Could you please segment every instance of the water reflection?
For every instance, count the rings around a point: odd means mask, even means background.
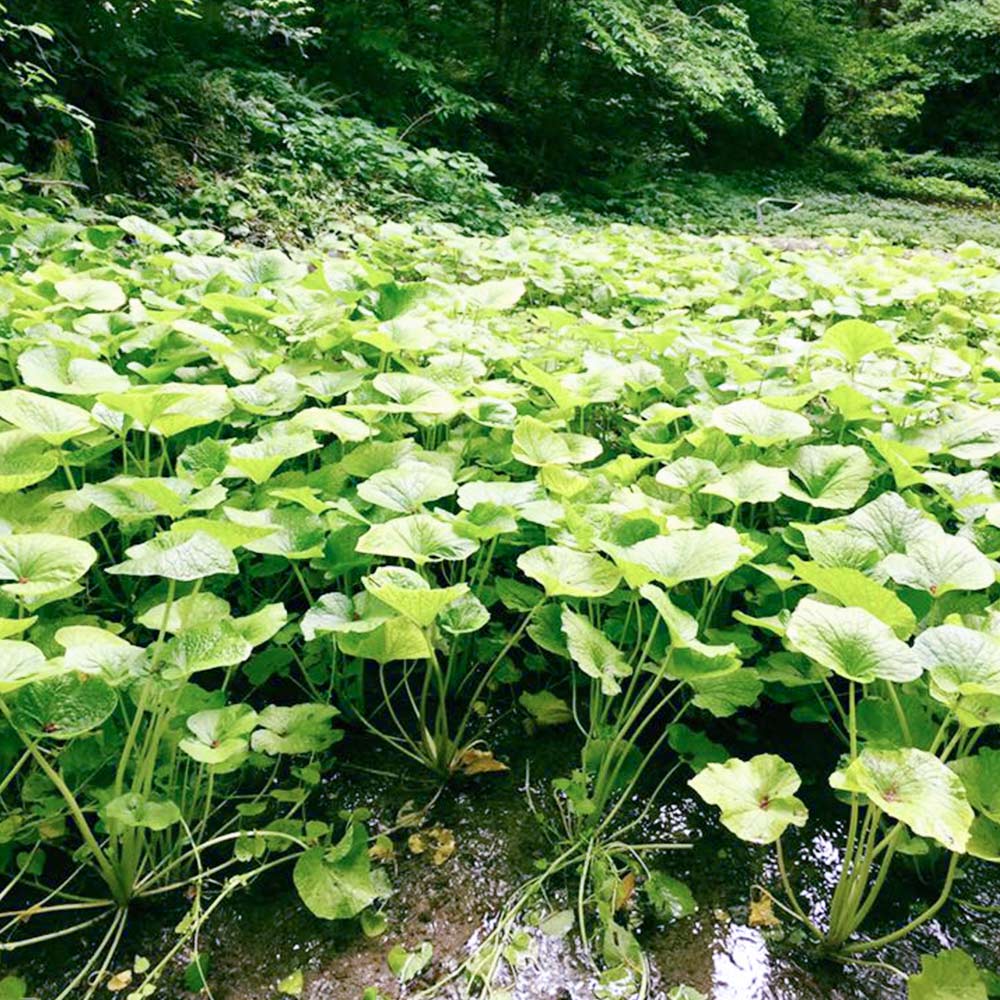
[[[766,942],[759,932],[745,926],[731,925],[727,928],[720,928],[722,932],[713,943],[712,1000],[769,1000],[776,995],[767,989],[771,979],[771,961]]]

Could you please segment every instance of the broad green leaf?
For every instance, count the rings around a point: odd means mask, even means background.
[[[572,433],[559,432],[540,420],[530,416],[521,418],[514,429],[512,454],[515,459],[527,465],[535,466],[584,464],[597,458],[602,450],[600,443],[594,438]]]
[[[956,414],[950,419],[931,429],[929,433],[917,438],[916,443],[925,447],[933,453],[944,453],[963,460],[979,464],[995,456],[1000,450],[1000,419],[993,409],[969,408]]]
[[[178,458],[176,465],[178,476],[192,481],[198,486],[207,487],[222,478],[228,466],[230,446],[223,442],[219,442],[211,438],[206,438],[201,441],[185,448]]]
[[[422,376],[400,372],[390,372],[377,375],[372,381],[373,388],[392,401],[388,404],[380,404],[369,408],[385,412],[417,414],[444,419],[453,417],[459,409],[459,405],[454,396],[430,379]]]
[[[525,709],[537,725],[543,727],[559,725],[572,721],[573,715],[571,708],[563,699],[546,690],[534,693],[525,691],[521,693],[518,700],[520,705]]]
[[[357,542],[357,552],[389,557],[409,559],[418,565],[436,562],[465,560],[479,549],[479,542],[461,536],[456,532],[452,522],[444,517],[430,514],[414,514],[371,526]]]
[[[177,237],[178,242],[193,252],[206,254],[222,246],[225,242],[225,234],[209,229],[185,229]]]
[[[923,670],[921,662],[912,649],[896,637],[891,628],[868,611],[855,607],[838,607],[805,597],[796,607],[787,625],[786,640],[791,647],[846,679],[866,684],[878,679],[896,682],[910,681],[920,676]]]
[[[907,982],[907,1000],[987,1000],[988,992],[983,977],[970,956],[960,949],[940,951],[937,955],[920,955],[920,973],[909,976]]]
[[[482,282],[478,284],[452,287],[466,304],[476,309],[498,310],[502,311],[512,309],[524,295],[526,290],[525,282],[519,278],[508,278]]]
[[[6,618],[0,618],[0,641],[23,633],[33,626],[38,620],[37,616],[30,616],[18,619]]]
[[[303,992],[305,984],[304,975],[301,970],[295,970],[280,980],[277,986],[278,992],[286,996],[300,997]]]
[[[702,487],[700,492],[723,497],[735,505],[743,503],[773,503],[789,488],[788,472],[787,468],[766,466],[753,461],[743,464],[726,473],[720,478]],[[658,481],[663,481],[658,474]]]
[[[995,863],[1000,862],[1000,824],[983,816],[976,816],[970,829],[970,835],[966,850],[970,856]]]
[[[683,882],[659,870],[653,870],[643,885],[643,890],[654,912],[659,920],[665,922],[679,919],[690,915],[697,911],[698,907],[689,887]]]
[[[0,580],[6,581],[0,587],[6,593],[16,597],[30,605],[36,606],[46,602],[47,598],[60,596],[85,575],[96,560],[98,554],[88,543],[59,535],[39,533],[0,536]]]
[[[950,766],[960,776],[970,803],[976,810],[995,822],[1000,822],[1000,750],[989,748],[983,748],[974,756],[962,758],[952,762]]]
[[[252,654],[253,646],[241,633],[232,619],[224,619],[213,623],[185,629],[173,637],[165,644],[163,654],[163,673],[169,680],[186,679],[193,673],[233,666],[243,662]]]
[[[226,765],[241,763],[250,747],[249,735],[255,728],[258,718],[257,712],[248,705],[237,704],[217,709],[210,709],[194,713],[187,718],[186,726],[190,735],[180,741],[179,746],[182,751],[198,762],[211,766],[222,773],[232,769]]]
[[[457,499],[460,509],[471,511],[483,505],[493,505],[499,508],[506,508],[525,513],[538,506],[549,503],[545,498],[545,491],[536,479],[516,482],[496,481],[474,481],[462,484],[458,489]]]
[[[668,728],[668,744],[694,772],[699,772],[710,763],[724,763],[730,758],[724,747],[714,742],[703,734],[681,723],[673,723]]]
[[[692,688],[694,705],[707,711],[717,717],[723,718],[731,716],[741,709],[753,705],[763,691],[763,684],[754,671],[747,669],[739,669],[721,674],[690,678],[689,682]]]
[[[18,976],[4,976],[0,981],[0,1000],[24,1000],[28,995],[28,990],[26,982]]]
[[[857,722],[859,738],[868,746],[875,749],[894,749],[904,746],[915,746],[925,748],[931,746],[940,727],[931,714],[932,707],[918,688],[898,691],[896,698],[906,723],[906,731],[902,725],[896,707],[888,697],[874,697],[867,693],[857,705]]]
[[[148,665],[148,651],[142,647],[133,645],[119,636],[105,629],[84,625],[62,627],[56,631],[54,638],[65,650],[62,660],[62,667],[80,674],[97,675],[113,686],[125,685],[146,674]]]
[[[514,534],[518,529],[518,524],[510,509],[487,503],[481,503],[467,511],[462,511],[454,521],[456,531],[463,536],[472,538],[481,542],[491,540],[503,534]]]
[[[267,706],[256,721],[259,727],[253,734],[251,741],[254,751],[270,755],[319,753],[327,749],[341,738],[343,732],[333,728],[332,721],[339,713],[332,706],[307,703],[293,706]]]
[[[387,963],[391,971],[401,983],[405,984],[416,978],[427,966],[433,956],[433,946],[428,942],[422,942],[416,950],[410,951],[399,944],[394,945],[387,954]]]
[[[126,793],[107,802],[101,810],[101,816],[107,823],[116,825],[121,828],[141,828],[156,831],[162,831],[181,821],[181,811],[174,801],[158,801],[149,799],[134,793]]]
[[[0,431],[0,494],[14,493],[25,489],[48,478],[59,466],[59,459],[57,453],[46,445],[42,440],[32,434],[18,430]]]
[[[713,523],[704,528],[673,531],[642,540],[629,546],[621,546],[605,543],[603,547],[612,556],[631,586],[636,587],[654,581],[671,588],[689,580],[720,578],[735,569],[746,553],[739,535],[733,528]]]
[[[55,287],[60,297],[75,309],[83,311],[106,312],[119,310],[126,304],[127,298],[120,286],[112,281],[81,277],[67,279],[56,283]]]
[[[103,393],[98,398],[99,402],[111,410],[122,413],[133,419],[140,430],[148,429],[163,437],[170,437],[191,429],[221,420],[231,412],[233,404],[225,387],[220,385],[205,385],[182,383],[165,383],[153,385],[133,386],[121,392]]]
[[[158,247],[174,244],[176,240],[169,232],[154,223],[133,214],[119,219],[117,224],[124,231],[135,238],[138,243]]]
[[[422,628],[429,626],[446,607],[468,592],[466,583],[444,588],[434,588],[415,571],[401,567],[383,566],[370,575],[362,578],[362,582],[368,592],[380,601]]]
[[[10,389],[0,393],[0,417],[18,429],[35,436],[52,445],[60,445],[71,439],[82,436],[97,427],[88,411],[80,407],[41,394],[20,389]]]
[[[414,457],[417,450],[415,442],[407,439],[396,441],[374,441],[366,442],[353,449],[341,459],[340,465],[348,475],[361,479],[365,479],[384,469],[391,468],[408,458]]]
[[[561,623],[571,658],[575,664],[584,674],[599,681],[603,694],[611,696],[621,692],[620,679],[631,675],[631,669],[624,656],[610,640],[583,616],[565,607],[562,611]]]
[[[19,729],[36,739],[68,740],[97,729],[111,716],[118,706],[118,699],[113,689],[101,679],[82,675],[69,674],[36,681],[21,688],[18,692],[14,708],[14,720]]]
[[[264,605],[255,612],[249,615],[233,619],[232,624],[236,631],[248,642],[255,647],[265,643],[280,631],[288,621],[288,613],[283,603],[277,603]]]
[[[238,565],[230,549],[208,534],[199,531],[192,534],[161,533],[147,542],[132,546],[126,550],[127,560],[106,570],[112,574],[148,577],[156,576],[177,581],[191,581],[218,574],[233,574],[238,572]]]
[[[544,390],[551,398],[557,408],[561,410],[571,410],[577,407],[586,405],[590,400],[585,396],[573,391],[565,385],[560,377],[541,368],[529,361],[522,360],[514,372],[521,379]]]
[[[368,839],[363,824],[352,822],[339,842],[331,848],[313,847],[302,853],[295,865],[293,875],[294,883],[301,899],[314,915],[326,920],[351,919],[385,893],[372,878],[368,852]]]
[[[279,427],[272,425],[268,433],[263,432],[255,441],[231,446],[229,450],[229,464],[225,473],[226,478],[244,476],[259,484],[266,482],[284,462],[315,450],[321,447],[310,431],[296,430],[293,426]]]
[[[77,357],[64,348],[53,346],[31,348],[17,357],[17,366],[22,380],[27,386],[58,395],[96,396],[101,393],[122,391],[128,388],[129,382],[126,377],[118,374],[106,363],[85,357]]]
[[[928,452],[919,446],[907,444],[886,438],[867,429],[862,431],[863,436],[871,443],[892,473],[897,488],[904,489],[910,486],[926,483],[926,477],[917,467],[930,465]]]
[[[240,408],[250,413],[263,416],[278,416],[296,410],[304,400],[304,395],[297,380],[290,372],[280,369],[263,376],[253,383],[240,385],[232,388],[229,394]]]
[[[722,474],[714,462],[692,456],[686,456],[663,466],[656,475],[656,481],[671,488],[689,492],[701,491],[707,486],[719,481]],[[747,463],[751,472],[757,463]],[[787,481],[787,469],[784,479]]]
[[[913,649],[918,661],[929,676],[929,689],[932,697],[955,710],[963,724],[971,727],[1000,722],[1000,641],[995,636],[960,625],[948,624],[926,629],[916,638]]]
[[[560,939],[564,938],[572,931],[576,924],[576,916],[573,910],[565,909],[554,912],[539,923],[538,928],[545,937]]]
[[[953,590],[985,590],[996,581],[996,570],[989,560],[966,538],[947,534],[942,531],[935,536],[928,537],[908,546],[905,553],[892,553],[881,562],[881,569],[899,585],[927,591],[937,597]]]
[[[248,295],[237,295],[226,292],[211,292],[201,296],[200,305],[210,310],[226,321],[234,323],[258,323],[267,322],[274,318],[273,301]]]
[[[439,466],[417,461],[406,461],[397,467],[380,471],[358,486],[358,494],[362,499],[379,507],[401,513],[415,513],[429,502],[456,493],[457,485],[447,471]]]
[[[357,442],[365,440],[376,435],[377,430],[363,421],[336,410],[311,407],[299,411],[291,420],[292,424],[319,434],[332,434],[339,440],[345,442]]]
[[[490,613],[482,603],[471,591],[467,591],[447,606],[438,616],[438,625],[444,631],[453,635],[461,635],[477,631],[487,624],[490,619]]]
[[[799,414],[770,407],[756,399],[742,399],[716,408],[711,415],[708,425],[762,447],[787,442],[809,436],[813,430],[808,420]]]
[[[324,594],[303,616],[301,626],[303,634],[307,640],[313,639],[317,634],[328,633],[371,632],[395,616],[392,609],[378,601],[367,592],[362,592],[351,598],[339,593]]]
[[[652,584],[640,587],[640,595],[652,603],[670,633],[670,643],[668,672],[673,676],[682,679],[702,678],[712,674],[727,674],[737,669],[740,664],[737,647],[733,644],[709,644],[698,639],[698,624],[695,618],[675,605],[662,589]]]
[[[841,414],[845,421],[849,422],[870,421],[878,420],[879,416],[873,408],[873,399],[849,385],[840,384],[824,393],[825,400]],[[906,484],[896,484],[902,486]]]
[[[381,664],[403,660],[428,659],[434,654],[425,635],[417,625],[407,619],[400,617],[390,619],[369,631],[345,631],[338,635],[338,646],[347,655],[372,660]]]
[[[848,567],[826,567],[813,562],[806,562],[794,556],[789,560],[796,576],[819,592],[830,596],[844,605],[862,608],[892,628],[896,635],[902,639],[908,638],[916,628],[916,619],[912,610],[892,592],[858,570]]]
[[[43,678],[51,672],[44,654],[34,645],[26,641],[2,639],[0,643],[0,695],[7,694],[36,680]]]
[[[865,750],[842,771],[835,772],[830,779],[831,786],[840,790],[863,794],[886,814],[906,824],[916,835],[936,840],[952,851],[964,852],[969,838],[969,832],[974,815],[960,778],[933,754],[914,748],[896,750]]]
[[[723,764],[710,763],[687,783],[709,804],[721,807],[721,822],[741,839],[758,844],[772,843],[782,835],[789,825],[804,826],[808,816],[806,808],[794,794],[802,783],[794,767],[775,755],[763,754],[746,761],[732,758]]]
[[[229,273],[239,284],[253,286],[282,284],[300,279],[305,274],[305,264],[291,260],[283,251],[275,249],[253,251],[230,263]]]
[[[875,472],[874,467],[865,452],[857,446],[823,445],[809,445],[798,449],[792,459],[790,470],[798,483],[792,482],[783,491],[789,496],[823,509],[845,509],[854,507],[867,490]]]
[[[828,328],[820,342],[821,346],[826,347],[839,353],[850,365],[855,366],[865,357],[870,354],[875,354],[892,349],[895,345],[893,338],[886,330],[872,323],[857,319],[847,319],[834,324]]]
[[[881,495],[873,501],[847,516],[846,525],[851,532],[864,537],[883,555],[902,553],[928,539],[937,538],[941,530],[931,518],[907,504],[899,494],[890,492]]]
[[[157,603],[135,617],[135,621],[153,631],[159,631],[162,627],[165,632],[173,634],[192,628],[211,625],[230,617],[230,606],[227,601],[211,593],[202,591],[175,599],[169,606],[165,603]]]
[[[323,520],[302,507],[283,506],[266,508],[259,510],[243,510],[233,507],[225,507],[224,512],[227,519],[240,528],[243,534],[239,544],[250,551],[262,554],[280,555],[288,559],[308,559],[321,556],[327,533]],[[198,528],[210,534],[212,529],[207,525]],[[226,535],[219,535],[221,541]]]
[[[86,484],[77,491],[80,497],[119,521],[148,520],[157,517],[179,518],[192,511],[212,510],[226,498],[226,491],[218,484],[199,491],[187,480],[173,478],[117,476],[96,484]]]
[[[28,247],[35,252],[48,253],[65,245],[79,233],[82,227],[75,223],[50,221],[41,221],[37,223],[29,224],[15,242],[18,247]],[[30,31],[50,41],[53,36],[43,25],[32,25]],[[0,991],[1,1000],[10,1000],[4,994]],[[13,1000],[22,1000],[20,996]]]
[[[621,573],[611,563],[594,553],[581,552],[562,546],[551,545],[530,549],[517,557],[518,568],[527,576],[543,586],[546,596],[588,597],[595,598],[607,595],[617,587],[621,580]]]

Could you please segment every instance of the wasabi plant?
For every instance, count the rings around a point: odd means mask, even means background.
[[[205,919],[259,873],[286,865],[305,906],[322,919],[352,920],[387,894],[385,841],[369,842],[369,814],[317,795],[334,759],[362,733],[438,784],[506,770],[497,724],[515,713],[527,727],[562,726],[578,758],[531,807],[549,835],[548,853],[453,976],[470,995],[504,986],[531,957],[535,929],[579,934],[604,994],[648,995],[653,976],[640,943],[647,922],[682,918],[697,902],[669,870],[674,837],[642,833],[681,768],[737,837],[775,845],[783,903],[828,954],[847,960],[881,949],[942,910],[966,857],[1000,860],[995,733],[1000,702],[1000,513],[996,251],[968,243],[947,256],[845,237],[795,250],[730,236],[708,239],[629,227],[527,226],[500,237],[402,225],[350,229],[298,254],[231,246],[212,231],[62,210],[11,197],[0,209],[0,865],[0,954],[94,928],[100,938],[60,997],[92,996],[107,984],[134,902],[188,892],[192,906],[175,943],[132,994],[148,997],[175,954],[198,945]],[[814,797],[833,796],[846,819],[838,882],[820,914],[802,905],[788,843]],[[909,882],[910,859],[924,857],[938,888],[926,909],[898,928],[873,927],[885,885]],[[917,976],[935,977],[964,960],[942,957]],[[830,777],[800,791],[799,772]]]

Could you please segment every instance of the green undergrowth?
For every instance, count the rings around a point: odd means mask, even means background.
[[[586,195],[542,195],[538,202],[545,212],[566,212],[594,225],[611,217],[628,222],[710,235],[723,232],[790,238],[819,239],[827,235],[857,237],[867,234],[894,244],[948,247],[970,240],[996,245],[1000,240],[1000,217],[996,190],[973,189],[918,173],[932,168],[915,157],[890,169],[881,153],[873,177],[864,157],[815,158],[812,164],[769,170],[748,170],[726,173],[681,169],[653,183],[634,185],[621,178],[616,184],[600,186]],[[787,204],[760,204],[761,199],[776,199]]]
[[[453,845],[433,823],[433,798],[394,818],[319,803],[325,772],[363,730],[442,787],[493,779],[507,767],[490,740],[493,710],[516,712],[533,726],[564,726],[580,758],[535,808],[549,851],[466,962],[424,992],[502,997],[544,927],[577,934],[606,996],[648,996],[653,975],[641,943],[644,927],[690,914],[690,892],[670,874],[671,842],[643,843],[639,831],[666,782],[687,780],[737,838],[775,846],[778,876],[760,891],[821,955],[847,963],[875,956],[942,911],[968,859],[1000,861],[996,728],[1000,720],[1000,499],[994,481],[1000,448],[1000,249],[968,240],[945,251],[835,233],[797,242],[515,215],[506,234],[474,234],[443,222],[343,224],[298,250],[238,246],[210,227],[57,207],[23,195],[12,176],[0,212],[0,780],[0,954],[7,963],[59,936],[99,934],[70,984],[37,984],[46,1000],[94,996],[122,973],[119,947],[137,905],[168,896],[190,901],[173,944],[125,982],[132,1000],[156,995],[162,972],[178,954],[194,955],[192,981],[212,987],[203,928],[221,902],[272,869],[285,869],[311,912],[383,934],[393,846],[420,834],[446,864]],[[824,762],[809,791],[846,816],[837,881],[826,900],[803,901],[783,845],[811,822],[794,765],[772,751],[732,756],[741,728],[764,706],[784,719],[779,745],[811,742]],[[966,954],[951,950],[912,971],[911,997],[986,996],[986,981]],[[914,880],[914,856],[935,884],[933,901],[873,938],[870,917],[886,884]],[[393,948],[389,964],[406,981],[429,961]],[[572,886],[572,907],[546,913],[554,881]]]

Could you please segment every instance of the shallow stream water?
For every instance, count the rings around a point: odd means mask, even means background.
[[[268,876],[226,902],[202,934],[201,949],[211,960],[209,983],[215,1000],[265,1000],[280,997],[276,984],[295,970],[303,972],[305,1000],[360,1000],[365,987],[375,986],[387,1000],[410,997],[447,974],[468,954],[468,943],[488,931],[506,899],[533,873],[535,861],[552,854],[541,825],[528,803],[543,811],[550,779],[574,766],[576,750],[566,732],[548,732],[532,738],[508,734],[502,745],[511,770],[465,780],[439,797],[428,820],[455,833],[456,853],[442,865],[407,850],[405,834],[396,836],[397,860],[389,867],[394,891],[386,906],[388,929],[378,938],[366,938],[356,921],[329,923],[313,918],[296,897],[287,872]],[[720,828],[715,815],[678,782],[668,790],[638,839],[689,844],[690,848],[662,852],[649,862],[689,884],[700,909],[693,915],[662,926],[643,925],[639,935],[652,967],[651,1000],[665,1000],[674,986],[688,984],[715,1000],[906,1000],[905,982],[888,968],[841,965],[819,959],[790,920],[767,932],[748,926],[748,902],[755,883],[770,887],[780,896],[772,851],[745,846]],[[1000,905],[1000,871],[974,862],[939,917],[879,957],[904,971],[916,971],[919,953],[960,945],[986,968],[1000,967],[1000,915],[985,915],[965,904]],[[356,740],[342,744],[343,766],[328,777],[325,792],[329,812],[364,805],[373,810],[375,823],[391,824],[404,803],[428,801],[434,789],[423,777],[405,773],[398,758]],[[594,1000],[594,971],[571,937],[556,939],[535,933],[535,955],[522,967],[509,995],[512,1000]],[[819,920],[835,879],[846,809],[824,816],[815,809],[808,825],[792,843],[796,884]],[[900,864],[865,931],[875,935],[905,922],[936,896],[941,873]],[[135,912],[121,953],[124,966],[136,952],[154,958],[168,949],[185,905],[180,901]],[[20,966],[35,997],[54,997],[90,944],[78,938],[60,942]],[[401,988],[386,965],[386,953],[396,942],[412,948],[424,941],[433,943],[434,957],[422,976]],[[156,997],[186,999],[181,958]],[[566,904],[557,885],[551,905]]]

